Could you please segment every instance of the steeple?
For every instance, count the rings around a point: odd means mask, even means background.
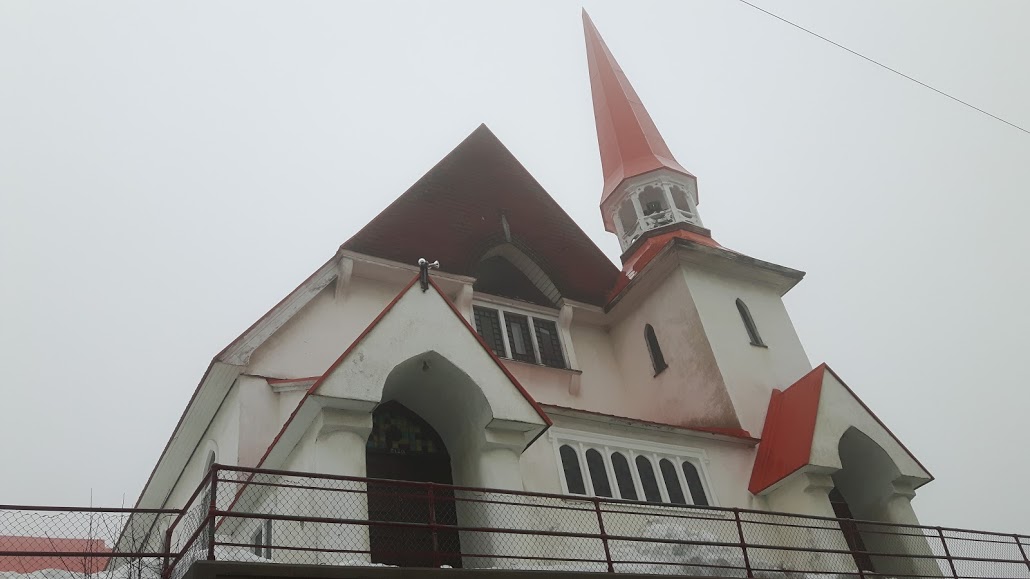
[[[604,186],[600,205],[606,230],[617,234],[624,251],[646,232],[675,223],[702,225],[696,207],[698,201],[696,178],[675,159],[634,89],[584,10],[583,17],[594,111],[604,179]]]

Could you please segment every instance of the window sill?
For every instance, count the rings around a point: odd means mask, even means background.
[[[574,369],[555,367],[542,364],[538,364],[533,362],[527,362],[501,356],[499,356],[499,359],[506,364],[511,363],[521,366],[525,366],[535,368],[545,369],[569,373],[577,375],[581,375],[583,371]]]

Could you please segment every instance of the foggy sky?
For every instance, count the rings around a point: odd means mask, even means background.
[[[0,403],[0,503],[133,505],[211,357],[303,280],[347,239],[484,121],[613,261],[618,261],[618,241],[602,227],[597,207],[602,185],[580,17],[581,2],[462,3],[222,2],[40,2],[2,0],[0,4],[0,364],[4,397]],[[818,40],[737,2],[708,0],[683,2],[586,2],[586,7],[682,165],[698,176],[703,220],[720,244],[809,274],[784,299],[812,363],[828,362],[936,477],[914,500],[923,523],[1030,533],[1026,420],[1030,400],[1027,361],[1030,137]],[[1030,2],[769,2],[760,5],[1017,124],[1030,127]]]

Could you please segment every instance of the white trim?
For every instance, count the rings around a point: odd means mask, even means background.
[[[569,355],[570,337],[569,333],[563,330],[561,314],[562,310],[542,307],[495,296],[476,293],[472,302],[473,312],[476,307],[497,311],[505,354],[501,358],[545,367],[554,368],[543,364],[538,341],[536,335],[536,320],[542,320],[554,323],[558,338],[558,343],[564,366],[556,369],[572,370],[573,357]],[[528,326],[530,344],[534,361],[516,360],[513,355],[507,329],[506,312],[526,317]],[[475,330],[475,323],[473,318],[472,324]]]
[[[696,468],[709,506],[717,507],[718,503],[707,470],[709,459],[706,451],[701,449],[571,430],[552,426],[548,431],[548,437],[551,441],[563,493],[570,494],[560,453],[560,447],[567,444],[575,450],[580,463],[580,472],[588,496],[597,496],[586,460],[586,450],[593,447],[601,452],[613,497],[621,499],[622,493],[615,475],[611,456],[613,452],[619,452],[627,459],[638,501],[647,502],[636,461],[638,456],[644,456],[651,465],[653,475],[657,481],[662,504],[671,504],[660,464],[662,459],[669,459],[673,465],[681,491],[688,504],[696,504],[682,470],[682,463],[689,462]]]

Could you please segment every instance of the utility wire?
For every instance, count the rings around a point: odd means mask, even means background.
[[[1022,127],[960,99],[873,59],[853,50],[815,32],[760,7],[746,0],[738,0],[742,3],[820,39],[891,72],[916,83],[952,100],[1010,126],[1030,135],[1030,131]]]

